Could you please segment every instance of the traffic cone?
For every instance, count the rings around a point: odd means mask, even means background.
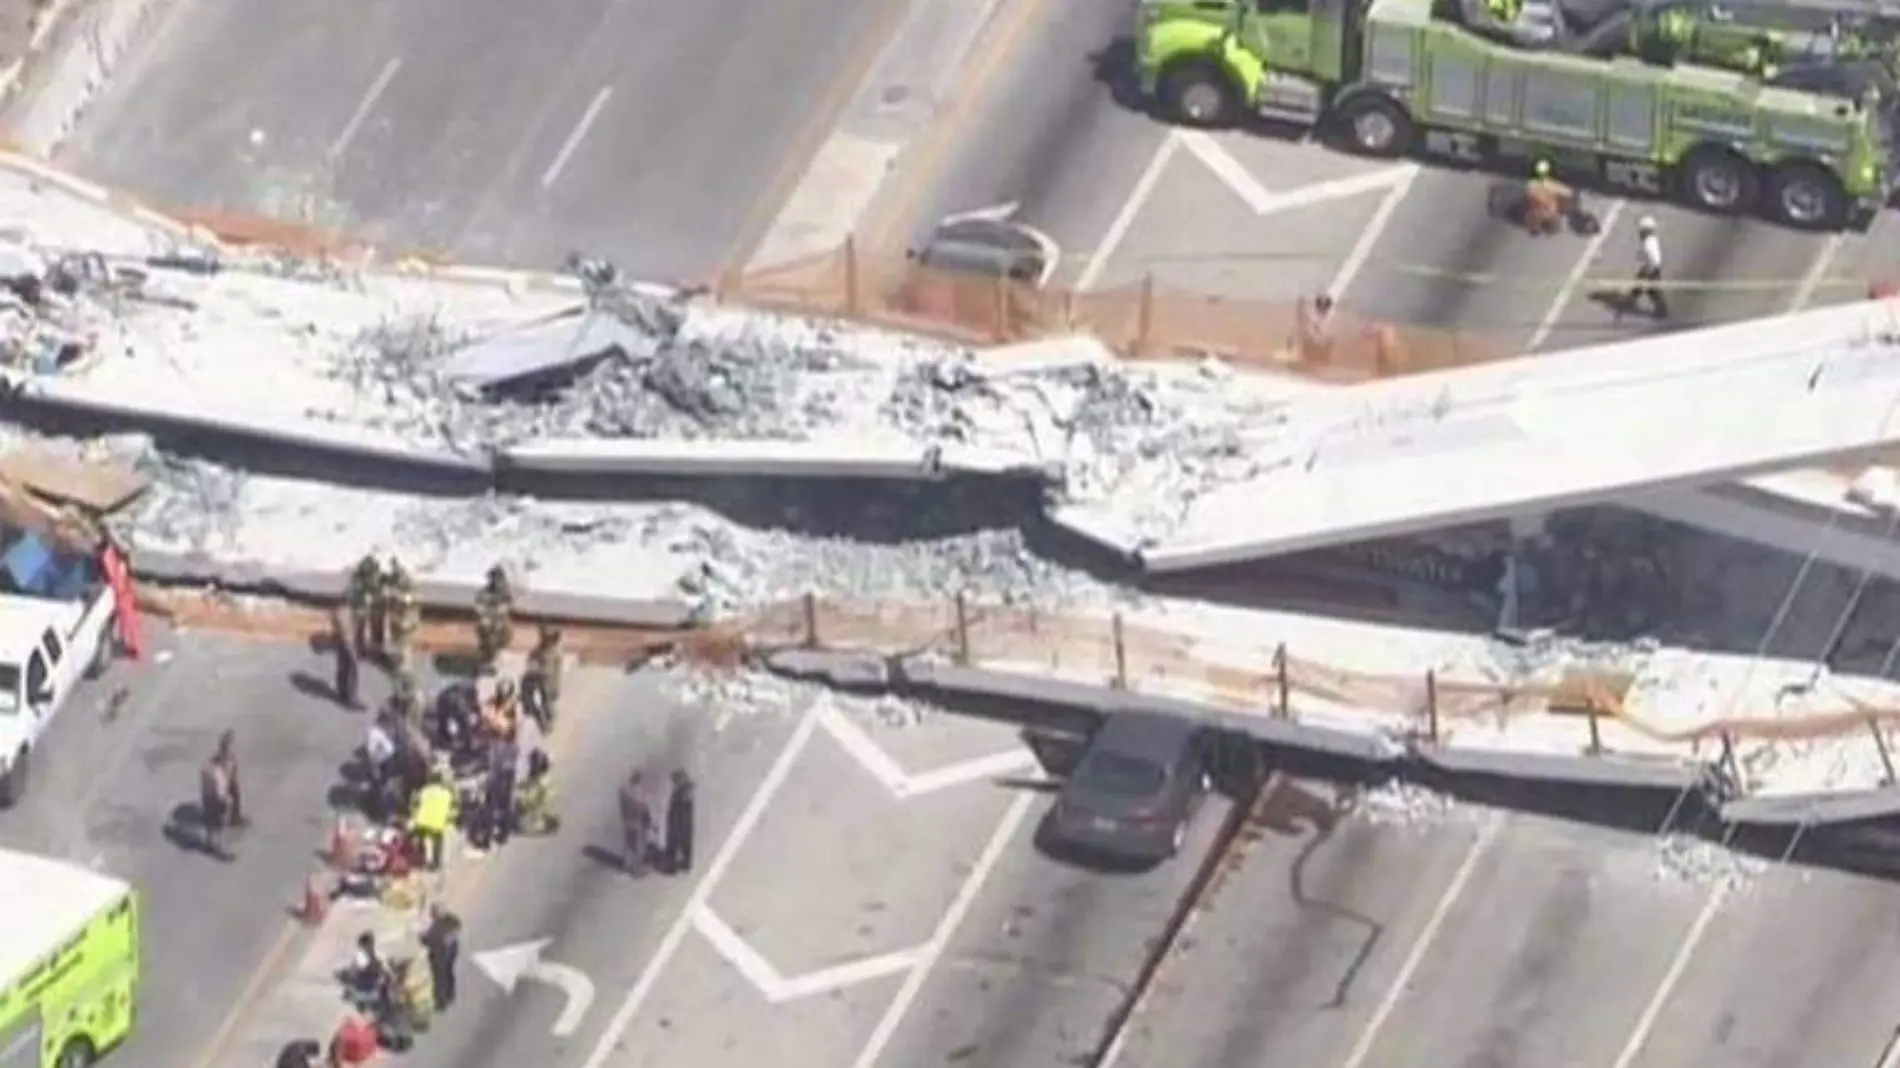
[[[352,865],[354,857],[354,846],[352,829],[346,817],[339,814],[333,822],[325,852],[325,857],[331,868],[337,871],[347,871]]]
[[[307,878],[299,904],[295,910],[296,918],[307,925],[314,926],[320,925],[327,916],[331,902],[331,898],[321,873],[313,873]]]

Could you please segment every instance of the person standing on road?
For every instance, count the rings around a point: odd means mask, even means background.
[[[233,828],[244,828],[249,822],[243,810],[238,760],[236,756],[234,731],[227,729],[221,733],[213,760],[222,768],[228,807],[229,824]]]
[[[628,874],[638,877],[645,874],[653,828],[652,809],[642,771],[635,769],[620,790],[619,803],[623,834],[623,863]]]
[[[386,622],[383,607],[383,590],[384,574],[380,563],[373,554],[365,554],[351,573],[346,588],[346,607],[351,626],[350,637],[357,656],[380,656]]]
[[[1638,222],[1637,263],[1636,281],[1629,291],[1625,303],[1628,309],[1635,310],[1646,298],[1652,306],[1654,317],[1659,320],[1668,319],[1668,305],[1662,288],[1663,276],[1663,255],[1656,221],[1651,216],[1645,216]]]
[[[672,772],[666,815],[663,855],[667,873],[675,875],[689,873],[693,865],[695,821],[695,782],[683,768]]]
[[[333,684],[334,695],[341,706],[350,710],[360,709],[360,665],[359,656],[344,611],[339,611],[331,617],[332,635],[336,660]]]
[[[458,916],[439,905],[433,905],[430,910],[431,920],[421,937],[435,994],[436,1005],[439,1010],[447,1010],[456,998],[456,966],[461,948],[460,938],[462,923]]]
[[[229,792],[225,777],[225,769],[214,754],[200,769],[200,809],[201,847],[214,857],[229,858],[224,838],[230,821]]]
[[[488,810],[487,820],[495,847],[499,847],[506,844],[515,828],[515,799],[520,752],[516,741],[511,738],[501,738],[491,742],[489,749],[489,764],[484,789],[484,802]]]

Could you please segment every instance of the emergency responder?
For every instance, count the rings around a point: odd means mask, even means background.
[[[519,705],[516,687],[513,679],[503,678],[496,682],[493,694],[483,715],[482,724],[483,732],[488,739],[515,739],[518,729]]]
[[[448,775],[437,769],[416,793],[410,814],[409,830],[424,865],[431,871],[440,871],[446,835],[456,821],[457,798]]]
[[[399,719],[411,725],[421,725],[425,707],[420,688],[413,674],[406,665],[399,664],[393,669],[392,688],[389,706]]]
[[[663,853],[665,869],[668,874],[676,875],[690,872],[693,865],[696,803],[694,781],[683,768],[672,772],[665,821]]]
[[[1555,177],[1552,167],[1548,160],[1538,159],[1533,166],[1531,179],[1526,188],[1524,216],[1526,228],[1535,236],[1549,236],[1560,232],[1575,196],[1570,187]]]
[[[561,648],[562,634],[558,629],[544,625],[540,628],[522,680],[521,695],[525,709],[544,734],[552,731],[562,686],[563,656]]]
[[[428,968],[419,966],[417,961],[412,958],[398,961],[395,966],[397,984],[396,991],[401,1022],[411,1036],[428,1031],[437,1007],[431,974]]]
[[[402,811],[397,799],[400,778],[399,758],[402,744],[399,721],[392,709],[384,709],[376,714],[366,732],[363,748],[364,767],[366,772],[367,797],[365,807],[370,818],[380,824]]]
[[[383,610],[384,576],[381,565],[373,554],[366,554],[358,563],[350,575],[346,588],[346,607],[351,626],[351,638],[355,651],[361,656],[377,657],[381,655],[385,636],[386,616]]]
[[[410,649],[420,625],[420,604],[416,593],[413,579],[400,561],[392,557],[385,572],[382,601],[386,622],[386,636],[384,650],[385,664],[393,669],[405,668],[409,662]]]
[[[1656,319],[1668,318],[1668,305],[1663,289],[1663,255],[1656,221],[1653,217],[1645,216],[1639,220],[1636,254],[1636,281],[1627,294],[1625,307],[1633,311],[1646,299],[1651,305]]]
[[[511,645],[513,632],[514,595],[505,571],[500,565],[494,565],[487,573],[485,584],[476,596],[475,609],[478,666],[484,673],[492,670],[499,655]]]
[[[527,762],[527,774],[517,793],[516,829],[521,834],[533,836],[554,833],[559,827],[559,817],[554,811],[551,776],[551,762],[547,754],[538,748],[530,752]]]
[[[472,684],[460,683],[446,689],[439,700],[436,721],[436,746],[458,759],[473,746],[481,714],[481,699]]]
[[[636,768],[620,789],[619,804],[623,836],[623,865],[628,874],[640,876],[646,873],[652,839],[653,823],[652,808],[642,772]]]

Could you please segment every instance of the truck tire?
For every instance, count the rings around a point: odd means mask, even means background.
[[[1171,65],[1162,74],[1159,84],[1159,96],[1166,116],[1183,125],[1208,129],[1227,127],[1236,123],[1240,110],[1239,93],[1223,69],[1216,63],[1203,59],[1186,59]]]
[[[1709,146],[1693,150],[1683,161],[1679,171],[1683,197],[1693,206],[1711,213],[1732,215],[1747,213],[1754,209],[1760,193],[1760,183],[1754,164],[1728,149]]]
[[[1774,219],[1793,227],[1811,230],[1834,230],[1845,226],[1853,206],[1838,178],[1824,167],[1809,162],[1790,162],[1778,166],[1770,172],[1768,210]]]
[[[28,785],[30,769],[30,750],[24,746],[16,753],[5,774],[0,776],[0,810],[12,808],[23,800]]]
[[[70,1040],[62,1047],[55,1064],[55,1068],[88,1068],[96,1062],[97,1058],[91,1045],[85,1038],[75,1038]]]
[[[1346,148],[1357,154],[1385,158],[1401,156],[1410,150],[1416,138],[1416,126],[1403,105],[1377,92],[1366,92],[1346,99],[1336,107],[1333,118],[1334,128]]]

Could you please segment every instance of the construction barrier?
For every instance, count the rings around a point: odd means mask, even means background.
[[[1326,314],[1294,302],[1248,301],[1173,290],[1149,280],[1135,286],[1086,292],[1039,288],[1022,283],[924,267],[906,252],[867,249],[849,241],[838,250],[717,280],[710,290],[716,299],[740,305],[863,322],[980,344],[998,344],[1069,333],[1088,333],[1131,358],[1218,357],[1234,363],[1341,381],[1445,369],[1519,356],[1506,342],[1488,335],[1376,322],[1337,308]]]
[[[731,630],[761,649],[800,648],[871,657],[937,656],[955,664],[1078,680],[1127,692],[1188,691],[1219,704],[1291,719],[1318,703],[1383,717],[1405,737],[1433,743],[1463,724],[1499,728],[1529,715],[1566,716],[1580,721],[1591,752],[1613,748],[1604,731],[1613,725],[1627,729],[1652,756],[1659,746],[1681,747],[1700,760],[1751,743],[1868,738],[1886,758],[1889,732],[1900,725],[1900,709],[1842,697],[1839,707],[1796,710],[1729,708],[1687,721],[1665,722],[1630,699],[1638,680],[1633,672],[1574,668],[1549,678],[1517,683],[1463,676],[1455,667],[1404,674],[1375,674],[1304,657],[1284,643],[1247,644],[1127,621],[1123,616],[1091,617],[949,599],[939,604],[840,604],[814,596],[759,612]]]

